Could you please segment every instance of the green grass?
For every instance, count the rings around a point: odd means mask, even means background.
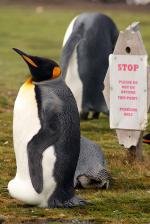
[[[143,162],[128,164],[126,152],[118,143],[115,131],[109,129],[108,119],[103,114],[98,121],[81,122],[81,128],[82,134],[95,141],[102,146],[105,153],[108,168],[113,176],[114,182],[109,191],[94,190],[77,190],[77,194],[93,203],[83,208],[78,208],[66,210],[64,209],[45,209],[27,206],[22,203],[11,198],[8,193],[7,189],[7,185],[10,179],[14,177],[16,169],[14,151],[13,153],[12,132],[12,115],[13,105],[19,86],[23,83],[27,76],[28,71],[26,66],[19,56],[10,49],[16,47],[33,55],[45,56],[53,59],[59,62],[59,57],[63,38],[65,30],[71,19],[82,11],[87,11],[86,8],[84,10],[58,9],[45,8],[44,12],[40,14],[36,13],[34,6],[28,7],[17,7],[13,6],[9,7],[1,6],[0,11],[0,104],[0,220],[5,218],[5,223],[21,223],[28,221],[35,223],[44,223],[44,220],[49,220],[49,223],[60,223],[61,220],[68,221],[70,224],[72,219],[77,221],[73,223],[79,223],[78,220],[90,220],[95,223],[132,224],[137,224],[150,223],[150,193],[147,192],[150,191],[150,151],[149,146],[143,144]],[[117,10],[106,9],[101,11],[112,17],[116,23],[119,29],[123,30],[133,21],[141,21],[141,31],[146,49],[150,55],[150,44],[149,46],[150,32],[149,28],[150,24],[149,15],[145,13]],[[150,125],[147,129],[150,130]]]

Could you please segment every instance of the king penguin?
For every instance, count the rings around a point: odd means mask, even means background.
[[[31,77],[21,86],[14,105],[13,124],[13,138],[17,169],[15,178],[10,181],[8,185],[8,189],[11,196],[28,204],[35,205],[42,207],[49,207],[53,208],[58,207],[69,207],[85,205],[85,201],[75,196],[74,187],[74,176],[80,151],[80,121],[76,103],[74,98],[70,90],[66,85],[61,76],[61,70],[58,64],[52,60],[29,55],[15,48],[14,49],[24,60],[27,64],[31,73]]]
[[[99,189],[103,188],[108,189],[112,183],[112,179],[111,175],[107,169],[106,164],[105,157],[103,152],[100,146],[94,142],[88,139],[83,136],[81,136],[80,145],[80,153],[76,170],[74,178],[74,187],[91,188],[99,188]]]
[[[86,120],[88,119],[89,112],[92,112],[92,119],[98,119],[100,111],[109,114],[109,112],[103,95],[104,83],[103,83],[108,67],[108,59],[109,55],[113,52],[118,35],[118,30],[115,24],[110,17],[100,13],[95,12],[93,13],[83,13],[75,17],[71,22],[67,29],[64,37],[63,46],[61,57],[61,63],[62,73],[63,77],[73,93],[75,97],[77,103],[78,109],[80,113],[81,119]]]
[[[150,133],[149,133],[145,135],[143,137],[143,143],[150,144]]]

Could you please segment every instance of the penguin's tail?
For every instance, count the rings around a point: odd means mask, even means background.
[[[70,36],[64,46],[62,50],[61,58],[60,59],[60,63],[62,71],[62,76],[65,80],[67,70],[69,62],[69,61],[72,55],[74,50],[82,39],[83,39],[84,29],[84,25],[82,22],[80,25],[76,27],[76,26],[74,27],[72,32]]]

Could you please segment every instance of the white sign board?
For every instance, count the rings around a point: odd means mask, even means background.
[[[109,59],[110,77],[110,128],[121,129],[141,130],[145,130],[147,122],[147,55],[110,55]]]

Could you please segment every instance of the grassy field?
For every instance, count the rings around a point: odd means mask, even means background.
[[[110,171],[114,180],[113,184],[109,190],[77,190],[77,194],[91,202],[91,204],[83,208],[78,208],[66,210],[64,209],[44,209],[26,206],[22,203],[11,198],[8,193],[7,188],[8,181],[15,175],[16,170],[12,139],[12,115],[13,105],[18,89],[27,77],[28,70],[24,63],[16,53],[12,51],[12,47],[18,48],[33,55],[45,56],[59,61],[63,37],[66,28],[72,18],[76,15],[83,11],[88,11],[85,9],[62,9],[44,8],[44,12],[39,14],[36,11],[34,6],[27,7],[1,6],[0,9],[0,99],[0,223],[4,222],[8,224],[25,223],[84,223],[82,224],[95,223],[132,224],[146,224],[150,223],[150,149],[148,145],[143,145],[143,162],[137,163],[129,164],[127,160],[126,151],[118,144],[115,132],[109,129],[108,118],[102,115],[98,121],[81,122],[81,128],[82,134],[95,141],[102,146],[105,153],[108,168]],[[120,30],[124,30],[132,21],[141,21],[141,31],[145,46],[150,56],[150,46],[149,42],[150,38],[150,22],[148,13],[110,9],[98,10],[112,17]],[[150,125],[147,130],[150,130]]]

